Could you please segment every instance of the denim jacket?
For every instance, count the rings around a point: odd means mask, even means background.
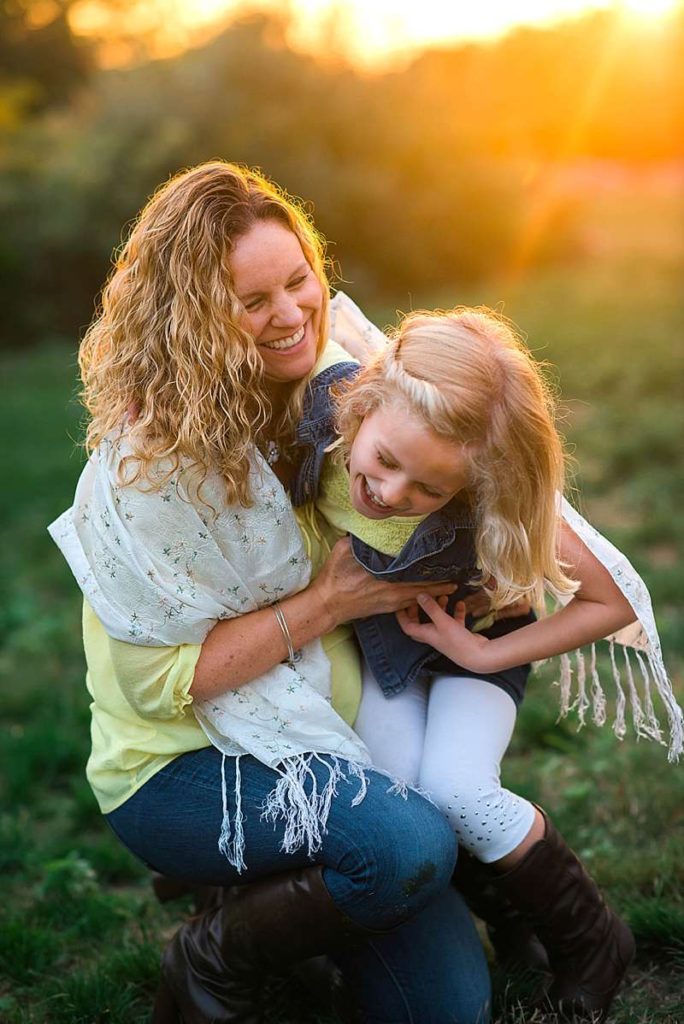
[[[441,509],[425,517],[397,556],[383,554],[355,536],[351,537],[352,551],[359,564],[377,578],[395,582],[450,581],[458,584],[457,591],[449,597],[448,610],[453,612],[456,602],[478,589],[478,573],[475,546],[475,520],[469,507],[457,496]],[[402,630],[394,613],[354,620],[353,624],[360,647],[373,674],[386,696],[399,692],[426,672],[462,675],[485,679],[505,690],[518,705],[522,699],[530,666],[520,666],[497,674],[485,675],[465,670],[431,647],[410,638]],[[359,370],[358,364],[350,361],[331,365],[309,383],[305,396],[302,416],[296,435],[297,468],[291,488],[292,504],[299,505],[315,498],[327,447],[336,439],[330,389],[335,383],[352,378]],[[534,620],[534,613],[516,618],[501,620],[481,632],[492,640]]]

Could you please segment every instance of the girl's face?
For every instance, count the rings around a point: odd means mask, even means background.
[[[310,374],[316,361],[323,296],[321,283],[309,265],[296,235],[277,220],[257,222],[246,234],[239,238],[231,255],[230,266],[235,291],[243,307],[242,325],[253,337],[261,355],[268,380],[281,383],[295,382]]]
[[[467,465],[462,446],[453,444],[436,434],[419,418],[411,415],[398,405],[383,405],[364,418],[351,448],[349,464],[351,502],[356,511],[370,519],[383,519],[392,516],[411,516],[424,515],[442,508],[467,483]]]

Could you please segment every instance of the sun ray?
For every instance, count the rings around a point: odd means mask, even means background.
[[[602,94],[619,54],[623,27],[617,22],[607,39],[604,50],[584,88],[578,95],[573,119],[568,122],[564,140],[559,148],[556,160],[547,164],[535,184],[522,229],[502,275],[502,284],[507,290],[515,286],[522,278],[529,267],[554,222],[558,201],[557,184],[555,178],[555,165],[566,163],[581,150],[581,145],[593,112]]]

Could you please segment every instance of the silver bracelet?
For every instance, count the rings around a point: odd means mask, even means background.
[[[279,602],[275,601],[272,606],[276,619],[279,625],[286,643],[288,652],[287,661],[291,664],[298,660],[296,654],[286,619]]]

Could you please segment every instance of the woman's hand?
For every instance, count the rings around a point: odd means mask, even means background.
[[[423,591],[417,598],[417,605],[397,612],[397,618],[404,633],[417,641],[431,646],[462,667],[470,671],[481,673],[490,671],[487,656],[491,641],[480,635],[469,631],[464,624],[467,610],[465,602],[457,602],[453,617],[444,609],[445,601],[437,601]],[[430,621],[426,623],[419,621],[419,607],[426,613]]]
[[[318,576],[307,588],[280,601],[290,640],[295,650],[322,636],[343,622],[380,613],[391,613],[414,605],[418,594],[448,595],[455,590],[455,584],[393,583],[380,582],[364,570],[353,557],[349,539],[343,539],[336,544]],[[216,623],[202,645],[190,691],[194,699],[210,699],[260,676],[288,656],[288,646],[284,633],[271,606]]]
[[[454,592],[456,583],[437,583],[426,586],[425,582],[413,583],[391,583],[378,580],[360,566],[352,554],[350,538],[343,538],[335,544],[328,559],[309,589],[317,593],[324,613],[328,615],[333,625],[370,615],[395,612],[414,606],[418,595],[422,593],[435,597],[446,596]]]

